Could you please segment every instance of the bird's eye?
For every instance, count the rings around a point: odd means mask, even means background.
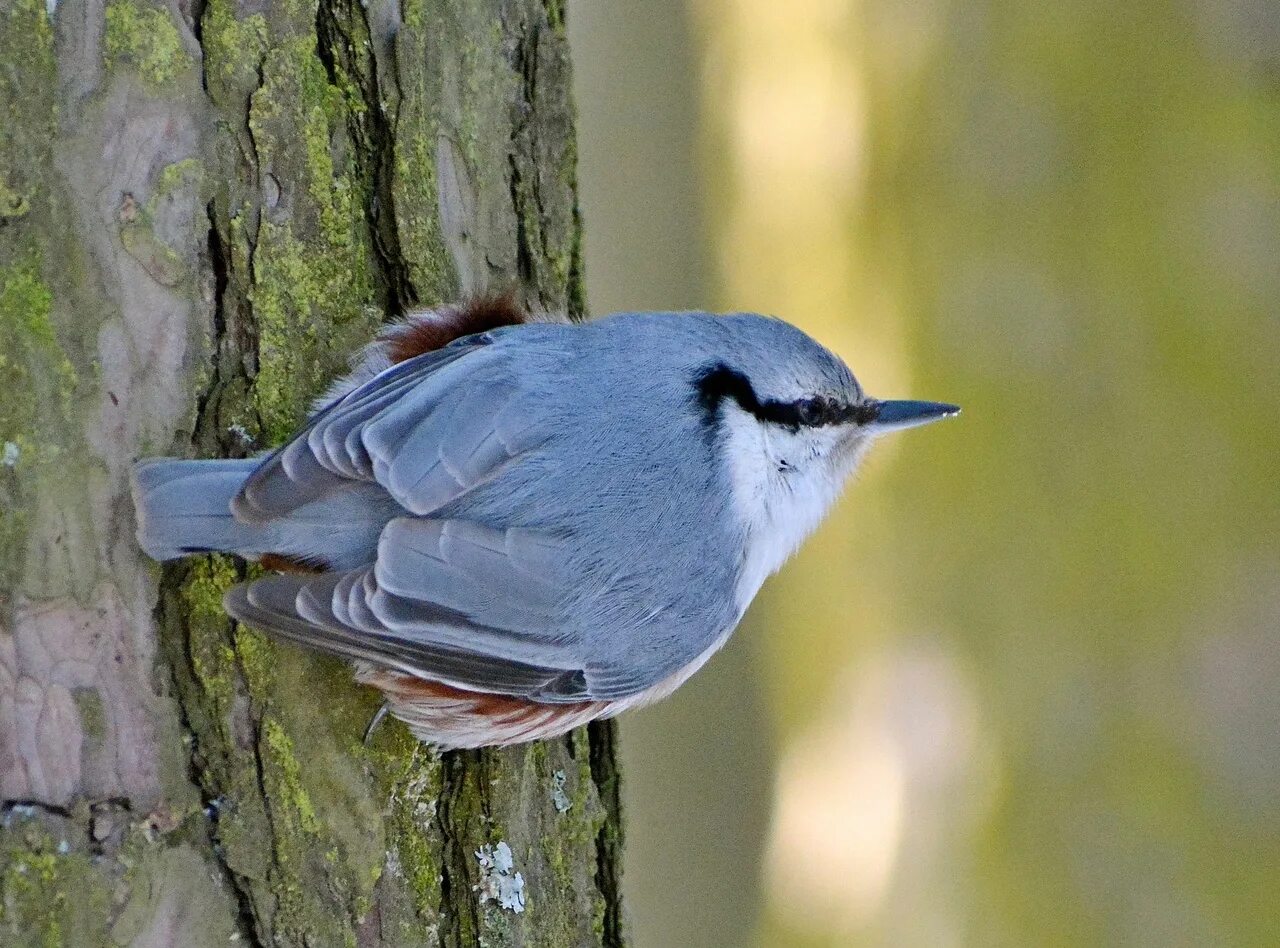
[[[827,405],[824,399],[818,398],[809,398],[801,400],[796,404],[797,416],[801,424],[808,426],[818,425],[825,419],[827,412]]]

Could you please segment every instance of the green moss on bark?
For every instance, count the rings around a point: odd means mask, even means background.
[[[52,64],[53,31],[43,0],[13,0],[2,15],[6,28],[2,31],[8,41],[0,40],[0,53],[5,54],[4,62],[32,66],[43,69]]]
[[[59,342],[52,321],[52,293],[41,277],[38,257],[32,254],[0,268],[0,378],[5,378],[6,394],[0,401],[0,588],[10,588],[22,571],[26,537],[34,511],[24,500],[23,486],[37,478],[56,475],[56,466],[65,462],[64,451],[54,433],[65,429],[71,418],[78,375]]]
[[[169,12],[149,5],[142,0],[118,0],[106,6],[104,50],[108,67],[114,69],[126,63],[132,66],[148,85],[159,89],[195,64],[187,52]]]
[[[0,943],[13,948],[58,948],[102,943],[103,919],[107,918],[110,900],[104,879],[97,874],[91,861],[84,853],[72,849],[69,841],[56,839],[42,830],[36,823],[26,826],[21,818],[8,814],[6,831],[0,834]]]
[[[267,436],[273,443],[285,439],[303,418],[308,402],[343,365],[347,356],[374,333],[382,314],[372,309],[375,266],[364,225],[364,196],[345,137],[348,101],[342,89],[331,83],[316,50],[314,36],[289,36],[269,50],[264,61],[262,86],[252,95],[249,122],[257,152],[258,169],[268,191],[252,254],[254,281],[250,297],[258,331],[258,370],[253,393]]]
[[[0,221],[14,220],[25,216],[30,211],[30,203],[27,196],[9,187],[4,180],[0,178]]]
[[[228,868],[238,877],[263,928],[292,944],[338,936],[351,942],[360,917],[368,910],[385,855],[378,807],[371,801],[359,756],[361,703],[344,696],[354,690],[347,666],[277,646],[255,630],[233,625],[220,607],[224,589],[242,577],[230,559],[205,556],[188,567],[181,589],[182,608],[172,614],[186,616],[186,651],[178,659],[178,682],[206,788],[217,814],[217,832]]]
[[[206,64],[206,79],[213,91],[224,96],[232,89],[252,89],[257,83],[257,69],[268,49],[269,33],[266,17],[259,12],[237,19],[234,4],[225,0],[210,0],[203,21],[203,28]]]

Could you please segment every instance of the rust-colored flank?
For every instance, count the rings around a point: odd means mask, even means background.
[[[431,681],[400,673],[390,672],[383,680],[384,690],[399,700],[408,702],[457,701],[470,703],[469,712],[477,716],[512,723],[540,714],[569,715],[581,712],[602,704],[598,702],[583,702],[549,705],[518,697],[459,689],[443,683]]]
[[[476,296],[460,304],[422,313],[412,314],[402,323],[390,328],[381,338],[387,345],[387,355],[392,363],[398,363],[422,354],[437,350],[459,338],[505,326],[525,323],[529,314],[518,302],[514,292],[509,291],[501,294]]]
[[[557,735],[609,712],[609,703],[600,701],[588,701],[562,704],[546,704],[512,696],[469,691],[388,669],[372,669],[359,676],[359,680],[380,690],[392,704],[396,714],[412,727],[446,745],[457,742],[467,746],[476,746],[474,742],[503,744]]]

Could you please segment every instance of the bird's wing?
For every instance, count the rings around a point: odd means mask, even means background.
[[[487,479],[504,464],[543,441],[547,433],[529,418],[528,400],[519,397],[519,384],[508,354],[488,345],[489,333],[402,362],[319,412],[297,436],[267,457],[246,482],[232,503],[233,513],[243,522],[260,523],[281,517],[354,481],[378,481],[407,511],[427,514]]]
[[[638,668],[632,675],[595,663],[565,617],[565,601],[571,580],[564,566],[564,541],[538,532],[518,529],[498,530],[465,521],[396,518],[384,529],[376,565],[342,574],[276,576],[231,589],[225,605],[234,616],[304,645],[352,659],[364,660],[471,691],[518,696],[549,703],[615,699],[639,692],[649,685]]]

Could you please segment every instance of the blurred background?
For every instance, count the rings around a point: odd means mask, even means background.
[[[596,314],[624,308],[751,309],[785,316],[843,354],[873,394],[960,402],[961,419],[885,440],[823,530],[764,591],[732,645],[666,704],[623,719],[628,831],[627,891],[637,946],[1280,945],[1280,68],[1280,7],[1269,0],[910,2],[903,0],[653,0],[637,3],[571,1],[590,305]]]

